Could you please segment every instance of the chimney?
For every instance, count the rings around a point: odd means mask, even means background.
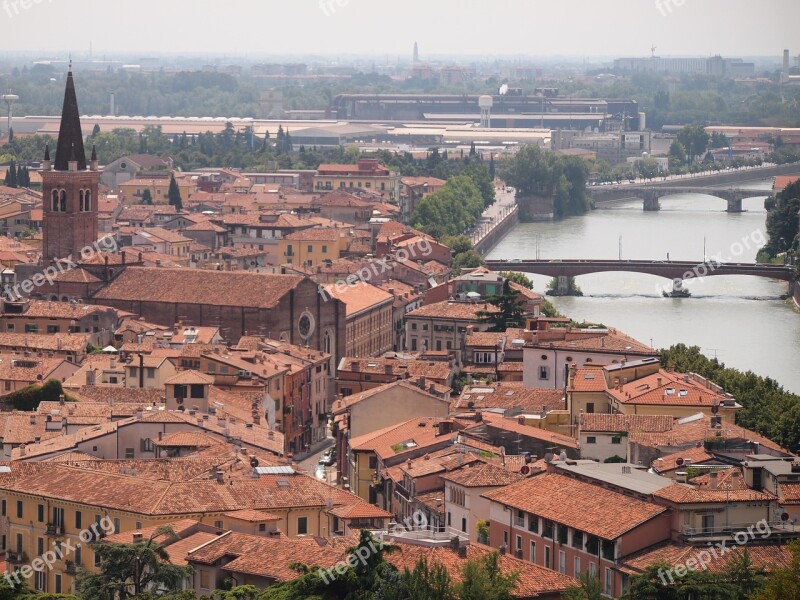
[[[678,483],[686,483],[687,481],[687,472],[685,471],[677,471],[675,475],[675,481]]]
[[[711,472],[709,476],[709,482],[708,489],[715,490],[717,489],[718,483],[718,473],[716,472]]]
[[[218,469],[215,473],[216,480],[220,483],[224,483],[224,473],[223,471]]]
[[[59,397],[59,403],[61,406],[65,405],[65,396],[64,394],[60,394]]]
[[[384,370],[385,374],[389,375],[393,374],[393,365],[390,363],[386,363],[384,366]]]
[[[360,370],[360,361],[354,360],[355,361],[351,361],[351,370],[355,372],[361,371]]]
[[[96,381],[96,374],[95,369],[91,368],[86,372],[86,385],[89,386],[94,386]]]
[[[227,423],[225,417],[223,416],[218,416],[217,421],[218,426],[221,428],[225,428]]]
[[[34,414],[33,413],[30,417],[30,423],[31,425],[35,425],[36,423],[36,415]]]
[[[132,539],[133,543],[139,543],[143,541],[143,534],[140,532],[134,532],[132,535]]]
[[[659,388],[662,384],[662,379],[661,377],[657,377],[657,386],[659,386]]]
[[[417,383],[419,388],[423,390],[425,390],[425,377],[423,376],[419,376],[418,379]]]

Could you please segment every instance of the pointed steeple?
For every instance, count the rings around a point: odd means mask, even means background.
[[[44,156],[43,160],[46,161],[50,161],[49,144],[46,144]]]
[[[92,151],[90,160],[94,162],[95,161],[97,161],[96,146],[94,143],[92,146]]]
[[[80,172],[86,169],[86,160],[78,107],[73,78],[71,69],[67,76],[62,113],[55,158],[54,169],[58,171],[68,171],[68,163],[74,153],[74,158],[77,162],[77,168]]]

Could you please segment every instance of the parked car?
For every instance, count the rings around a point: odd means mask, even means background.
[[[326,466],[332,466],[336,461],[336,453],[334,449],[329,449],[324,452],[319,461],[319,464]]]

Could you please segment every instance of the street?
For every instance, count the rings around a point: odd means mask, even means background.
[[[515,204],[515,192],[507,192],[505,187],[495,189],[495,202],[484,210],[481,217],[468,232],[471,241],[473,246],[495,226],[499,223],[506,214],[512,209]]]
[[[327,438],[327,443],[316,452],[308,457],[297,463],[297,468],[302,471],[313,474],[319,479],[334,484],[336,483],[336,464],[329,467],[324,467],[318,463],[322,455],[327,449],[332,447],[334,442],[333,438]]]

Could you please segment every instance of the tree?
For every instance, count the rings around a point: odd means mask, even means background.
[[[76,578],[76,588],[84,600],[108,600],[109,597],[121,600],[147,592],[159,596],[180,592],[184,580],[192,573],[191,567],[183,567],[170,564],[168,553],[156,538],[167,539],[175,537],[175,531],[168,527],[158,527],[146,541],[131,543],[95,543],[91,545],[99,561],[98,573],[81,570]]]
[[[95,139],[100,132],[101,130],[99,124],[95,124],[92,131],[91,136],[92,139]]]
[[[775,196],[767,215],[767,227],[768,241],[764,249],[770,257],[776,257],[779,253],[786,252],[798,246],[798,212],[800,212],[800,180],[789,185]]]
[[[487,297],[487,301],[499,308],[499,312],[479,311],[478,314],[482,321],[491,324],[490,331],[500,332],[505,331],[511,327],[523,327],[525,326],[523,301],[519,298],[520,292],[512,288],[508,279],[503,282],[502,294]]]
[[[753,600],[800,600],[800,541],[796,540],[788,545],[792,557],[790,566],[786,568],[775,568],[766,579],[764,586],[750,597]]]
[[[152,205],[153,203],[152,195],[149,188],[145,188],[141,196],[141,203],[147,205]]]
[[[500,275],[512,282],[519,284],[528,289],[533,289],[533,283],[524,273],[518,272],[501,272]]]
[[[18,187],[17,176],[17,172],[15,162],[12,160],[7,170],[5,178],[5,185],[14,188]]]
[[[496,175],[496,171],[493,153],[490,155],[489,170],[489,177],[494,181]]]
[[[670,168],[671,169],[685,165],[686,160],[686,150],[682,143],[675,139],[670,146],[668,157]]]
[[[579,580],[579,584],[566,589],[562,596],[562,600],[599,600],[603,597],[602,592],[602,587],[599,578],[588,573],[581,573]]]
[[[697,571],[687,570],[684,576],[678,576],[673,565],[666,563],[656,563],[646,568],[642,574],[631,577],[628,590],[622,595],[622,600],[691,600],[699,597],[705,600],[732,600],[737,597],[737,591],[734,584],[728,582],[725,575],[714,574],[707,571]]]
[[[505,576],[500,569],[498,552],[493,552],[482,557],[467,561],[462,570],[462,579],[455,587],[456,596],[461,600],[511,600],[519,578],[519,573],[515,572]]]
[[[170,182],[168,192],[169,205],[175,206],[177,212],[182,210],[182,200],[179,187],[178,186],[173,172],[170,178]]]
[[[677,133],[677,140],[687,149],[689,164],[693,163],[695,157],[702,156],[708,146],[709,136],[701,125],[692,126],[687,125]]]
[[[658,161],[653,158],[650,157],[636,160],[636,168],[641,178],[650,180],[658,176],[660,172]]]

